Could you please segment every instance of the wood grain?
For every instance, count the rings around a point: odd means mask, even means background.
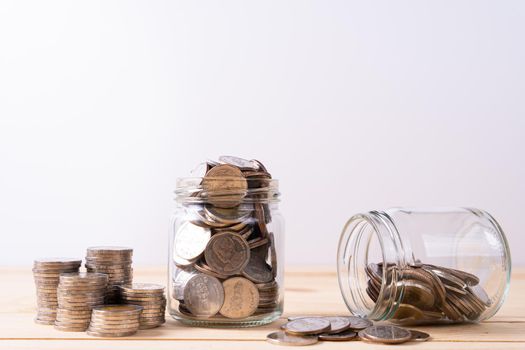
[[[150,330],[144,330],[131,337],[120,339],[103,340],[88,336],[84,333],[59,332],[48,326],[37,325],[33,321],[35,310],[35,291],[30,268],[0,268],[0,349],[119,349],[123,348],[132,349],[227,349],[231,350],[251,348],[264,349],[275,349],[275,346],[265,342],[265,336],[270,332],[278,329],[279,325],[284,323],[286,315],[329,315],[348,314],[339,292],[335,270],[322,267],[288,268],[286,283],[285,315],[275,323],[262,327],[237,330],[198,328],[184,326],[171,319],[162,327]],[[425,327],[417,327],[432,334],[432,340],[426,343],[406,344],[421,349],[525,349],[525,304],[520,296],[525,293],[525,269],[520,269],[513,273],[510,293],[506,303],[497,315],[490,320],[479,324]],[[166,276],[165,269],[153,267],[135,268],[134,278],[138,282],[152,282],[165,284]],[[386,346],[358,342],[346,343],[331,343],[325,342],[314,346],[329,349],[342,349],[351,345],[354,349],[365,349],[382,348]]]

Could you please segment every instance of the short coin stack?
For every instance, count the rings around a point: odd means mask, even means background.
[[[203,179],[193,196],[197,200],[184,204],[188,213],[188,220],[181,223],[176,232],[173,253],[173,260],[178,269],[187,271],[194,276],[183,280],[178,279],[179,273],[174,273],[173,284],[181,313],[187,316],[208,319],[212,317],[234,319],[241,319],[258,314],[269,314],[281,308],[280,288],[277,277],[278,266],[274,236],[270,229],[272,219],[268,203],[271,196],[271,176],[263,165],[256,160],[249,160],[228,156],[221,156],[218,162],[209,161],[203,165],[202,173],[198,174]]]
[[[289,322],[280,327],[284,331],[273,332],[267,336],[267,341],[274,344],[296,346],[312,345],[320,341],[340,341],[361,340],[369,342],[387,344],[397,344],[409,341],[427,341],[430,337],[428,334],[417,330],[410,330],[395,326],[387,325],[374,326],[369,320],[353,316],[339,316],[317,317],[300,316],[298,317],[288,317]]]
[[[487,294],[479,284],[479,278],[467,272],[435,265],[419,263],[400,270],[394,265],[389,266],[384,273],[389,274],[395,273],[403,276],[404,292],[404,297],[396,313],[392,318],[394,322],[405,325],[426,322],[435,323],[439,321],[453,322],[476,321],[491,303]],[[374,302],[378,300],[383,278],[383,263],[373,264],[367,266],[366,271],[368,278],[367,293]]]
[[[48,258],[44,259],[38,259],[34,261],[33,272],[37,295],[37,316],[34,321],[39,324],[54,325],[57,312],[58,301],[57,294],[57,289],[59,282],[59,275],[64,272],[78,272],[79,268],[81,264],[81,260],[68,258]]]
[[[137,305],[107,305],[93,308],[90,325],[87,334],[98,337],[121,337],[133,335],[138,331],[140,323],[139,319],[142,311],[142,307]]]
[[[140,329],[147,329],[157,327],[165,323],[165,318],[166,298],[164,294],[164,287],[158,284],[144,283],[133,283],[131,286],[119,286],[119,301],[124,304],[132,304],[141,306],[143,309],[140,318]]]
[[[91,247],[87,249],[86,261],[85,266],[88,272],[94,272],[107,274],[109,278],[108,283],[105,303],[107,304],[117,303],[118,299],[118,285],[128,285],[132,283],[132,259],[133,249],[124,247],[104,246],[98,247]]]
[[[81,273],[66,273],[60,275],[60,280],[57,291],[58,297],[58,306],[55,324],[55,328],[62,331],[85,331],[89,325],[91,316],[91,312],[94,307],[104,304],[104,297],[107,286],[108,276],[103,274],[95,273],[79,272]]]

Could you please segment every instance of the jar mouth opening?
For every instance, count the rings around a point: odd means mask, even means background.
[[[186,177],[182,178],[177,178],[175,193],[175,200],[180,203],[188,204],[217,203],[225,203],[226,205],[231,202],[246,203],[265,203],[278,202],[280,197],[279,184],[279,180],[262,177],[252,177],[242,178],[241,184],[239,184],[239,177]],[[211,189],[203,184],[204,179],[207,181],[216,181],[221,184],[215,188]]]
[[[347,307],[353,314],[375,320],[384,320],[390,318],[396,311],[403,294],[403,284],[398,283],[400,276],[396,273],[387,273],[387,268],[382,268],[382,277],[380,290],[376,291],[375,301],[369,293],[369,276],[366,271],[370,263],[385,266],[393,264],[402,265],[397,244],[399,236],[394,227],[390,227],[389,223],[385,222],[384,213],[376,212],[370,212],[366,214],[358,214],[349,219],[344,227],[338,246],[338,272],[340,289]]]

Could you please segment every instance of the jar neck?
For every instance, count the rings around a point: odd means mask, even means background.
[[[352,313],[364,317],[374,320],[385,320],[391,318],[397,309],[402,299],[403,293],[403,286],[401,272],[410,262],[406,262],[402,238],[390,216],[386,213],[381,211],[371,211],[371,212],[355,215],[346,223],[338,245],[338,269],[340,287],[345,301]],[[386,268],[382,268],[382,282],[377,301],[373,302],[366,292],[368,280],[365,268],[371,263],[381,263],[383,267],[393,265],[398,268],[388,273]],[[375,256],[372,256],[371,245],[375,246]]]
[[[190,178],[178,178],[175,193],[175,200],[181,204],[203,204],[212,203],[223,200],[230,203],[232,199],[240,204],[261,203],[266,203],[271,204],[280,202],[280,196],[278,180],[274,179],[268,179],[252,178],[246,179],[247,187],[240,189],[232,189],[229,185],[229,179],[221,179],[221,183],[225,186],[213,192],[209,191],[202,183],[204,178],[200,177],[194,177]],[[232,182],[239,179],[231,178]]]

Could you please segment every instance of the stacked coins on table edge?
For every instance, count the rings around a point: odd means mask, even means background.
[[[84,331],[88,328],[90,321],[93,307],[99,306],[104,304],[104,298],[107,286],[108,276],[104,274],[84,272],[78,273],[67,273],[61,274],[59,284],[57,289],[58,305],[55,328],[62,331]]]
[[[271,176],[262,163],[256,160],[247,160],[230,156],[221,156],[218,162],[209,161],[204,163],[199,176],[203,176],[201,192],[193,194],[196,198],[203,197],[206,203],[193,203],[184,206],[194,218],[181,224],[176,234],[173,260],[178,269],[172,279],[174,293],[173,297],[179,301],[179,311],[186,316],[206,319],[215,318],[243,319],[253,315],[272,313],[280,307],[279,287],[276,279],[277,273],[277,260],[274,237],[268,226],[272,219],[267,201],[270,194],[269,187]],[[201,286],[206,286],[206,296],[199,292]]]
[[[119,286],[119,301],[123,304],[129,304],[138,305],[143,308],[140,318],[140,325],[139,329],[147,329],[157,327],[165,323],[165,318],[166,298],[164,294],[164,287],[158,284],[144,283],[133,283],[131,286]]]
[[[131,266],[132,262],[133,249],[124,247],[101,246],[99,247],[91,247],[87,249],[86,260],[85,266],[88,272],[94,272],[107,274],[109,278],[108,281],[105,304],[115,304],[118,300],[118,286],[123,285],[128,285],[132,283],[133,271]]]
[[[57,296],[57,289],[59,282],[59,277],[62,272],[78,272],[79,268],[81,264],[81,260],[69,258],[47,258],[45,259],[38,259],[34,261],[33,274],[36,287],[37,299],[37,315],[35,319],[36,323],[48,325],[54,325],[57,312],[58,301]]]
[[[142,307],[137,305],[105,305],[99,307],[93,308],[90,324],[86,334],[98,337],[121,337],[133,335],[138,331],[140,323],[139,319],[142,311]]]

